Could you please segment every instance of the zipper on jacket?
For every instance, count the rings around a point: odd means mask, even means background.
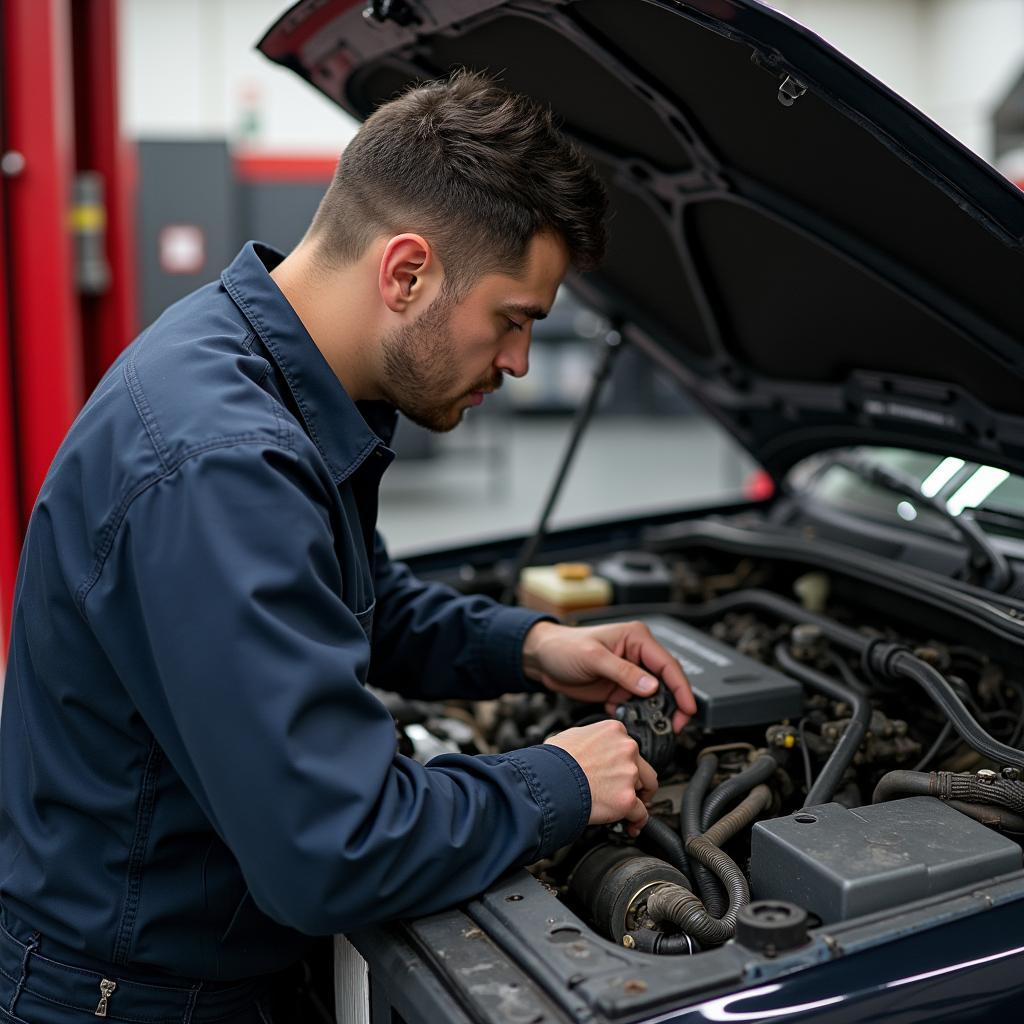
[[[100,981],[99,985],[101,996],[94,1015],[98,1017],[107,1017],[109,1001],[117,987],[117,983],[105,978]]]

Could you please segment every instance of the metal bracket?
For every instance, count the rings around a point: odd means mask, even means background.
[[[777,100],[784,106],[791,107],[795,101],[805,94],[807,87],[791,76],[787,75],[779,87]]]

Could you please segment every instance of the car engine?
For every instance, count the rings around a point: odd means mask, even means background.
[[[663,544],[661,551],[615,552],[596,565],[614,582],[614,604],[565,616],[573,624],[641,620],[682,665],[697,698],[698,714],[677,735],[671,730],[672,698],[664,687],[652,698],[631,700],[615,712],[660,777],[647,825],[635,840],[619,825],[588,828],[575,843],[528,870],[596,933],[620,945],[657,955],[696,955],[736,938],[769,954],[800,945],[814,925],[845,920],[1021,869],[1024,834],[1024,662],[1008,643],[988,642],[983,628],[885,589],[790,559],[755,557],[690,544],[675,551]],[[496,753],[538,743],[562,730],[608,717],[603,707],[578,704],[555,694],[530,693],[484,703],[425,704],[382,694],[396,719],[402,752],[424,761],[441,752]]]

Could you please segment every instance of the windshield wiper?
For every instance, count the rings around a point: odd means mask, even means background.
[[[971,552],[970,565],[971,570],[987,571],[987,577],[983,582],[986,587],[1000,593],[1004,593],[1013,580],[1013,573],[1006,559],[966,510],[958,515],[952,514],[941,500],[924,495],[915,479],[898,471],[852,455],[837,455],[831,464],[841,466],[861,479],[908,498],[934,511],[948,522],[960,533]]]

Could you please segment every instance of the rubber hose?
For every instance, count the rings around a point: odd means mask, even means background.
[[[851,720],[806,796],[803,807],[812,806],[829,802],[854,758],[870,726],[872,711],[870,703],[866,696],[797,660],[783,643],[775,647],[775,658],[784,671],[795,676],[812,688],[834,700],[841,701],[851,706]]]
[[[729,922],[727,913],[722,919],[713,918],[707,911],[697,895],[682,886],[666,883],[653,890],[647,899],[647,909],[654,921],[671,923],[685,933],[693,936],[703,943],[710,945],[720,945],[732,937],[735,931],[735,921]],[[733,900],[743,906],[742,893],[737,889],[730,893]]]
[[[1024,813],[1024,782],[997,779],[987,782],[975,775],[963,773],[939,772],[928,773],[899,770],[887,773],[879,782],[872,797],[873,804],[908,795],[928,795],[947,801],[961,801],[966,803],[990,805],[1003,808],[1017,815]]]
[[[758,816],[768,809],[772,800],[772,793],[767,785],[760,784],[751,791],[736,808],[726,814],[705,833],[703,837],[716,846],[722,846],[741,831],[751,826]]]
[[[685,934],[678,934],[674,935],[662,935],[656,945],[656,952],[663,955],[687,955],[700,951],[699,944],[689,936]]]
[[[948,800],[948,805],[986,826],[1013,833],[1024,833],[1024,817],[1006,809],[983,804],[965,802],[957,800]]]
[[[778,768],[778,759],[772,754],[761,754],[750,765],[735,776],[723,782],[713,790],[704,802],[701,818],[702,829],[706,832],[723,813],[726,809],[759,784],[767,782]]]
[[[713,753],[699,756],[696,768],[683,796],[681,819],[682,836],[684,843],[702,833],[701,812],[707,790],[718,766],[718,758]],[[686,873],[693,881],[708,911],[715,917],[720,917],[725,908],[725,900],[714,877],[702,864],[692,864]]]
[[[703,944],[720,945],[735,934],[736,920],[741,909],[749,903],[749,889],[743,871],[718,846],[752,823],[771,803],[771,792],[766,785],[758,785],[744,799],[738,807],[723,817],[708,833],[691,838],[687,843],[687,852],[691,861],[704,865],[723,882],[729,897],[728,910],[719,917],[712,915],[696,895],[684,887],[668,883],[654,889],[647,900],[648,911],[655,920],[670,922]]]
[[[640,928],[627,933],[633,940],[633,948],[641,952],[664,955],[683,955],[696,953],[701,951],[701,945],[690,936],[683,934],[667,934],[663,932],[644,928]]]
[[[876,641],[864,652],[864,662],[869,671],[888,677],[907,678],[917,683],[948,717],[957,733],[972,749],[998,764],[1024,769],[1024,752],[999,741],[986,732],[970,713],[948,681],[934,668],[915,656],[907,649],[898,645]]]
[[[666,861],[685,874],[688,874],[688,864],[683,840],[671,827],[653,816],[648,820],[637,839],[648,840],[657,847]]]

